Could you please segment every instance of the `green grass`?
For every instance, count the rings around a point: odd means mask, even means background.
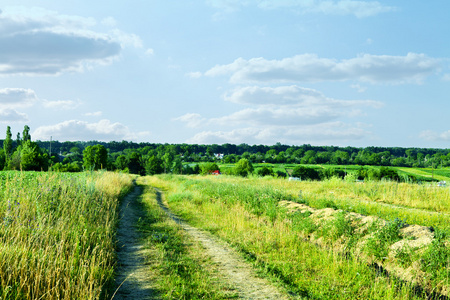
[[[147,259],[147,264],[152,275],[149,279],[153,281],[157,288],[158,296],[164,299],[228,299],[235,298],[236,294],[232,291],[224,284],[217,280],[212,262],[204,254],[204,250],[198,243],[193,241],[182,228],[167,216],[157,204],[155,192],[153,188],[146,184],[145,178],[140,178],[138,182],[144,186],[144,192],[141,197],[140,201],[144,215],[139,221],[138,228],[143,235],[145,247],[150,250]]]
[[[131,177],[123,175],[110,173],[86,173],[74,174],[23,172],[0,172],[1,187],[0,192],[0,299],[101,299],[107,297],[113,283],[115,259],[115,246],[114,239],[117,222],[117,209],[119,200],[132,186]]]
[[[308,242],[308,236],[323,229],[322,225],[329,226],[321,235],[332,241],[344,241],[348,247],[354,246],[357,241],[352,239],[355,228],[345,218],[344,213],[325,224],[318,225],[310,220],[308,213],[299,213],[289,216],[276,204],[279,200],[292,199],[290,192],[276,184],[280,180],[260,179],[245,179],[229,177],[214,178],[202,177],[178,177],[163,176],[149,178],[149,184],[166,187],[170,208],[197,226],[210,231],[233,245],[238,249],[265,274],[285,286],[300,298],[327,299],[423,299],[427,296],[393,277],[385,277],[375,269],[356,259],[352,259],[333,251],[318,247]],[[377,237],[383,241],[383,245],[373,245],[383,250],[398,239],[398,224],[394,222],[392,226],[382,227]],[[385,255],[384,251],[372,255]]]

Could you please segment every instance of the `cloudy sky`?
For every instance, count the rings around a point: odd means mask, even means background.
[[[379,1],[337,0],[154,0],[106,1],[2,0],[0,8],[0,134],[10,125],[14,135],[30,125],[32,139],[65,141],[82,140],[217,144],[230,143],[303,145],[431,147],[450,148],[450,29],[448,15],[450,4],[449,0],[421,1],[417,0]]]

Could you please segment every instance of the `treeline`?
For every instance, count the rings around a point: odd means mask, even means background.
[[[367,147],[363,148],[351,147],[321,146],[312,146],[308,144],[300,146],[291,146],[278,143],[272,146],[264,145],[254,145],[242,144],[238,145],[228,144],[218,145],[176,144],[134,143],[125,141],[104,143],[95,141],[85,142],[62,142],[52,141],[52,154],[59,154],[62,159],[75,154],[80,154],[87,146],[102,145],[107,149],[110,161],[109,167],[114,167],[115,160],[122,155],[129,157],[133,153],[143,159],[155,156],[161,159],[167,153],[172,156],[180,158],[182,162],[212,162],[235,163],[244,158],[254,163],[315,164],[346,165],[398,166],[403,167],[445,167],[450,166],[450,149],[418,148],[382,147]],[[50,149],[50,142],[37,141],[41,148]]]
[[[450,166],[450,149],[414,148],[386,147],[372,147],[360,148],[354,147],[312,146],[308,144],[297,146],[283,145],[279,143],[271,146],[266,145],[230,144],[217,145],[136,143],[126,141],[118,142],[107,142],[91,141],[87,142],[31,141],[29,126],[25,126],[21,137],[19,132],[14,140],[8,125],[5,139],[0,141],[2,146],[0,152],[0,165],[1,169],[32,170],[53,170],[74,172],[91,169],[121,170],[137,174],[178,173],[188,174],[201,172],[200,167],[194,163],[207,162],[234,164],[244,159],[253,164],[263,163],[341,165],[423,167],[431,167],[436,168]]]

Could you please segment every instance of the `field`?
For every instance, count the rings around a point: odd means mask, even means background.
[[[321,299],[418,299],[437,298],[440,294],[449,295],[449,265],[448,234],[450,194],[448,188],[439,188],[434,185],[423,185],[388,182],[367,182],[362,184],[334,179],[323,182],[290,182],[284,179],[263,178],[205,177],[160,176],[149,178],[150,184],[166,189],[168,205],[181,216],[197,226],[213,233],[236,247],[265,274],[284,284],[298,297]],[[404,223],[419,224],[423,226],[408,226]]]
[[[137,183],[144,189],[136,208],[142,213],[136,226],[149,253],[146,264],[159,294],[163,299],[227,299],[237,297],[232,287],[217,280],[218,275],[213,263],[203,255],[201,245],[187,237],[175,222],[168,220],[157,204],[153,187],[161,188],[164,201],[172,211],[195,227],[205,230],[231,245],[257,269],[260,275],[289,291],[290,297],[298,299],[441,299],[450,295],[450,252],[448,248],[450,229],[450,189],[431,183],[419,184],[384,181],[351,182],[335,178],[324,181],[289,181],[283,178],[261,177],[157,175],[138,178]],[[133,187],[133,177],[124,174],[105,172],[90,172],[75,174],[32,172],[0,172],[0,299],[111,299],[115,288],[116,264],[116,233],[120,200]],[[445,180],[449,174],[446,170],[428,170],[402,169],[403,172]]]
[[[114,239],[117,222],[117,211],[118,199],[130,190],[132,184],[131,177],[112,173],[88,173],[76,174],[21,172],[1,172],[0,180],[0,299],[96,299],[105,298],[108,294],[114,279],[115,249]]]

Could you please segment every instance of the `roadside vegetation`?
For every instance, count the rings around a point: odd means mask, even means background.
[[[431,201],[437,196],[446,196],[441,201],[448,204],[448,188],[425,188],[414,184],[382,183],[378,185],[351,183],[336,179],[323,182],[289,182],[285,179],[224,177],[165,176],[149,177],[148,183],[165,189],[169,206],[181,216],[197,226],[213,233],[236,247],[263,272],[284,283],[298,296],[317,299],[421,299],[438,298],[442,294],[448,296],[450,252],[446,246],[449,242],[447,223],[439,218],[449,219],[444,214],[434,219],[427,216],[432,212],[439,213],[446,210],[445,205],[437,206],[422,203]],[[376,202],[385,192],[394,189],[409,210]],[[401,216],[421,221],[424,226],[408,226]],[[361,206],[353,206],[349,203],[357,204],[359,197],[363,199]],[[417,235],[426,230],[426,236]],[[365,215],[354,212],[361,212],[365,208]],[[417,214],[410,218],[410,212]]]
[[[76,174],[29,172],[0,172],[0,299],[103,299],[107,297],[113,284],[115,260],[115,231],[118,219],[117,210],[119,199],[131,189],[132,183],[130,176],[122,174],[106,173],[84,173]]]
[[[157,205],[157,197],[154,188],[147,184],[147,178],[140,178],[137,183],[144,187],[144,192],[139,200],[144,216],[139,221],[137,225],[144,239],[144,245],[148,250],[147,264],[152,275],[149,279],[153,281],[160,298],[165,299],[228,299],[236,297],[235,293],[224,284],[219,281],[213,264],[208,257],[204,255],[204,250],[198,241],[193,241],[184,230]]]

